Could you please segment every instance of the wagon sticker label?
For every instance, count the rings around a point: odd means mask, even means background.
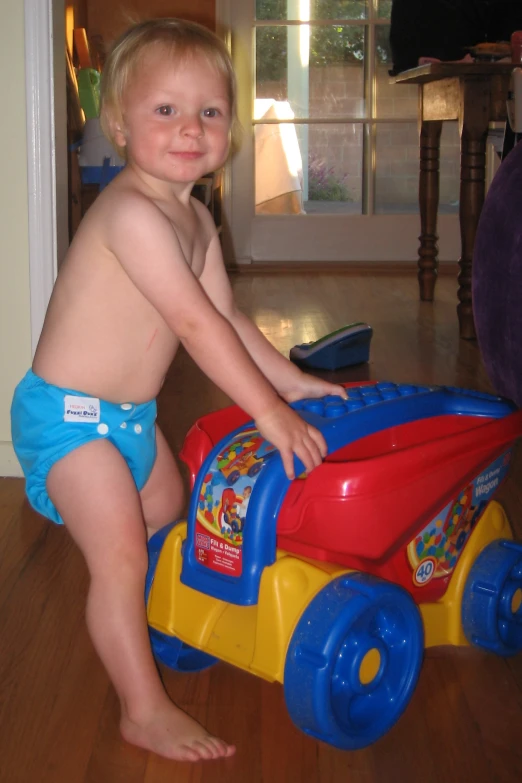
[[[443,508],[439,515],[429,522],[408,545],[407,550],[409,563],[413,570],[412,577],[415,586],[424,587],[434,578],[442,578],[451,574],[456,566],[462,551],[482,513],[500,485],[507,473],[511,457],[511,450],[508,450],[493,462],[467,485],[452,502]]]
[[[199,494],[195,530],[195,552],[198,562],[212,570],[237,577],[242,573],[242,552],[244,531],[247,526],[247,512],[253,489],[267,459],[276,453],[275,448],[261,436],[256,429],[249,427],[234,436],[225,446],[210,465],[202,483]]]
[[[437,561],[434,557],[428,556],[421,561],[414,572],[413,579],[415,585],[420,587],[428,583],[434,575],[437,565]]]

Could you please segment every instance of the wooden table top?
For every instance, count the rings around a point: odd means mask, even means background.
[[[457,78],[479,76],[509,75],[516,66],[510,62],[489,62],[459,63],[441,62],[422,65],[404,71],[391,78],[394,83],[421,84],[448,78]]]

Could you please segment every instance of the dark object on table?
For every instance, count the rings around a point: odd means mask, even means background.
[[[366,323],[358,322],[343,327],[323,337],[316,341],[294,346],[290,352],[290,359],[298,364],[316,369],[333,370],[366,362],[369,360],[369,351],[371,338],[373,334],[373,328]]]
[[[431,0],[424,2],[417,0],[393,0],[391,16],[390,41],[393,64],[392,75],[417,66],[419,57],[434,57],[443,61],[460,60],[477,44],[487,42],[509,41],[513,32],[522,29],[522,0]]]
[[[509,41],[504,41],[502,42],[490,43],[486,42],[477,44],[473,46],[469,47],[468,51],[475,62],[494,62],[505,59],[511,59],[511,45]]]
[[[522,144],[518,143],[502,163],[488,192],[481,214],[476,236],[473,269],[472,289],[477,337],[489,378],[497,393],[512,399],[518,406],[522,406],[522,179]]]

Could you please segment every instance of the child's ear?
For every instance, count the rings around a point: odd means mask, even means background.
[[[122,121],[112,123],[112,134],[114,139],[119,147],[126,147],[126,136]]]
[[[124,148],[126,145],[126,138],[123,117],[111,107],[103,106],[100,115],[101,128],[107,138],[115,145],[120,148]]]
[[[126,146],[126,138],[123,118],[119,112],[113,111],[107,111],[105,117],[105,124],[109,126],[110,136],[114,141],[118,147],[122,148]]]

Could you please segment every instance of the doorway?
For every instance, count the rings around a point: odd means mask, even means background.
[[[416,262],[419,230],[418,193],[419,163],[417,117],[418,96],[416,86],[409,90],[390,83],[391,54],[389,50],[390,0],[224,0],[217,3],[221,28],[232,31],[232,53],[238,81],[238,112],[245,133],[240,151],[232,160],[226,212],[230,222],[231,252],[239,263],[264,262]],[[459,253],[458,198],[459,138],[456,124],[447,127],[441,153],[441,204],[439,226],[441,258],[457,258]]]

